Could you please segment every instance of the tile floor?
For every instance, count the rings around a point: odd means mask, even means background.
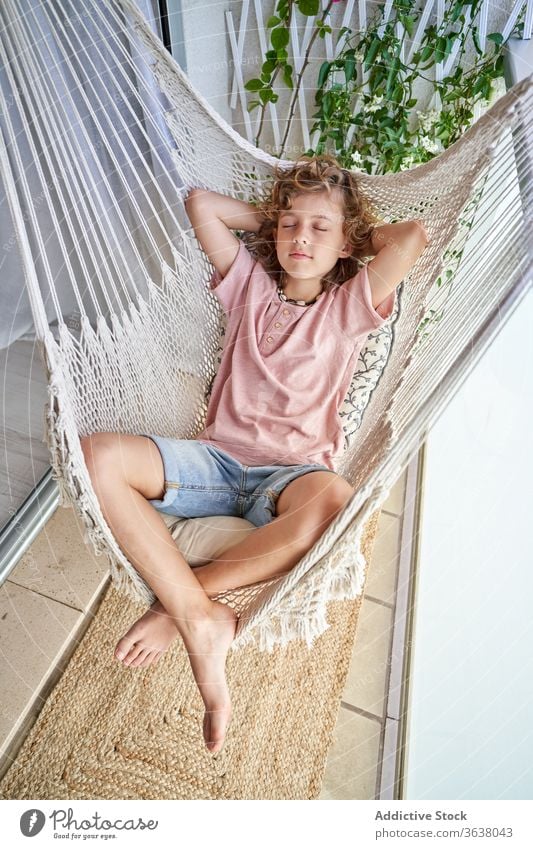
[[[92,554],[83,541],[81,527],[72,510],[59,507],[0,590],[0,680],[11,684],[3,687],[4,696],[0,716],[0,776],[5,773],[46,698],[59,679],[78,641],[83,635],[108,581],[106,560]],[[382,752],[396,578],[405,487],[405,472],[392,489],[381,513],[358,628],[356,642],[335,732],[336,738],[328,759],[321,799],[374,799],[378,785],[380,756]]]
[[[0,677],[3,694],[0,716],[0,776],[4,774],[47,697],[59,679],[78,642],[90,623],[92,610],[97,608],[100,597],[108,581],[106,558],[96,558],[84,543],[81,529],[73,510],[58,508],[0,589]]]
[[[391,490],[381,512],[358,623],[354,648],[335,731],[336,740],[330,750],[326,767],[320,799],[379,799],[380,762],[384,741],[395,599],[407,471],[405,471]]]

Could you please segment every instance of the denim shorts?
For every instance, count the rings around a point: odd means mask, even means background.
[[[149,501],[158,511],[184,518],[193,518],[220,515],[230,515],[245,518],[257,527],[267,524],[276,516],[275,501],[283,489],[293,480],[312,471],[326,471],[337,474],[323,464],[247,466],[216,446],[193,439],[177,439],[145,434],[158,446],[164,466],[165,489],[163,498]]]

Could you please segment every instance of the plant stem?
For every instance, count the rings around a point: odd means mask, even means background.
[[[285,131],[278,156],[280,158],[282,157],[294,114],[296,102],[305,69],[309,63],[309,57],[312,46],[318,35],[318,26],[314,31],[311,37],[306,51],[301,69],[299,73],[291,102]],[[333,4],[333,0],[331,0],[323,13],[322,20],[325,20]]]

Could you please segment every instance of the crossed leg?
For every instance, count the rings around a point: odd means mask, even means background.
[[[178,633],[182,636],[205,707],[204,734],[206,743],[212,752],[220,751],[231,714],[231,704],[225,676],[225,660],[236,630],[237,616],[228,606],[211,600],[209,596],[221,591],[256,582],[289,571],[320,536],[352,494],[353,488],[339,476],[324,471],[310,472],[288,484],[277,499],[276,516],[269,524],[253,530],[246,538],[215,560],[193,570],[183,558],[163,520],[147,499],[162,499],[164,484],[163,464],[157,447],[149,438],[98,432],[81,440],[88,469],[105,518],[125,554],[152,589],[158,600],[128,631],[117,644],[115,656],[129,666],[145,666],[157,661]]]

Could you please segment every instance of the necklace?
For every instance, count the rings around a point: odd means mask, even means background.
[[[277,292],[280,300],[297,305],[302,306],[306,306],[314,304],[320,296],[322,294],[323,290],[315,296],[312,300],[308,301],[293,299],[289,298],[284,292],[281,285],[277,285]]]

